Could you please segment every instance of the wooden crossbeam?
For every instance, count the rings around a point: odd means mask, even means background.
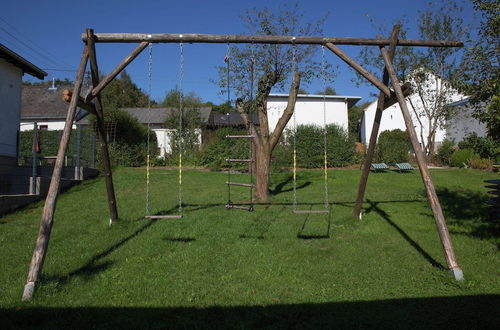
[[[306,36],[281,36],[259,35],[227,35],[205,34],[153,34],[131,33],[95,33],[95,42],[112,43],[130,43],[141,42],[164,43],[176,43],[180,42],[197,43],[242,43],[265,44],[315,44],[320,45],[328,43],[339,45],[380,46],[386,46],[392,43],[390,39],[357,38],[349,37],[328,37]],[[396,41],[398,46],[444,47],[463,47],[463,42],[459,41],[435,40],[417,40],[404,39]],[[86,41],[86,34],[82,34],[82,40]]]
[[[391,91],[391,96],[389,97],[385,96],[383,104],[383,110],[387,109],[388,108],[398,102],[397,97],[394,91]],[[401,87],[404,97],[406,97],[412,94],[413,90],[410,83],[406,81]]]
[[[253,162],[253,160],[251,159],[226,159],[227,162]]]

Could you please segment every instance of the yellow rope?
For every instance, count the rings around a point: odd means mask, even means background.
[[[327,170],[327,152],[324,152],[324,179],[326,183],[328,179]]]

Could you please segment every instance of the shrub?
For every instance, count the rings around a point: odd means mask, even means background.
[[[380,134],[378,139],[377,144],[375,151],[375,161],[378,162],[390,163],[394,162],[398,163],[403,162],[407,162],[408,160],[409,153],[411,149],[411,145],[406,131],[397,129],[390,131],[384,131]]]
[[[482,158],[495,159],[500,152],[500,145],[496,142],[490,137],[480,137],[474,132],[467,136],[464,140],[458,143],[459,149],[472,149],[476,153]]]
[[[482,170],[490,169],[492,166],[492,162],[490,159],[480,158],[478,159],[471,159],[470,162],[470,166],[475,169],[484,169]]]
[[[228,163],[226,162],[226,158],[240,158],[244,159],[248,158],[250,147],[248,139],[229,139],[224,136],[229,135],[246,135],[247,131],[245,130],[225,127],[227,128],[221,128],[215,131],[214,134],[205,145],[199,160],[200,165],[208,167],[213,170],[217,170],[228,167]],[[247,165],[243,164],[235,163],[230,165],[232,169],[242,170],[247,169]]]
[[[443,164],[449,165],[451,155],[453,154],[456,149],[456,147],[454,141],[452,140],[445,139],[442,143],[437,152],[437,157],[439,162]]]
[[[478,154],[477,154],[471,149],[459,149],[454,152],[450,158],[450,165],[456,167],[463,167],[465,163],[466,165],[470,165],[471,160],[476,160],[480,158]]]

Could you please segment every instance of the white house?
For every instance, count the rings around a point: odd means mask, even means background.
[[[473,117],[473,114],[476,109],[471,105],[468,98],[449,104],[448,106],[455,108],[455,115],[447,122],[446,129],[446,138],[458,142],[463,140],[468,135],[473,132],[481,137],[485,137],[487,134],[487,128],[485,124]],[[482,104],[483,108],[486,104]]]
[[[423,114],[422,102],[418,94],[415,92],[407,98],[407,102],[408,108],[412,117],[413,125],[421,144],[426,145],[429,132],[429,119]],[[454,138],[457,143],[465,136],[463,135],[459,136],[446,129],[453,122],[460,127],[462,131],[467,131],[471,129],[464,129],[464,127],[471,127],[471,119],[470,115],[464,115],[453,118],[450,122],[443,122],[438,125],[435,135],[435,147],[438,147],[444,139],[449,139]],[[397,129],[406,130],[406,127],[399,104],[396,103],[383,111],[382,117],[379,130],[379,135],[384,131]],[[366,107],[360,125],[360,141],[368,146],[376,111],[377,101],[375,101]],[[451,91],[447,96],[447,102],[450,106],[467,98],[465,96],[456,91]],[[429,91],[434,91],[437,85],[442,83],[441,79],[434,77],[427,87]]]
[[[295,110],[296,121],[297,125],[311,125],[324,126],[324,112],[326,117],[326,124],[335,124],[343,128],[347,131],[348,127],[348,109],[357,103],[361,98],[356,96],[322,95],[307,95],[299,94],[296,101]],[[275,128],[278,121],[287,105],[288,98],[288,94],[270,94],[268,100],[267,106],[269,125],[271,132]],[[293,119],[287,123],[287,128],[293,128]]]
[[[3,45],[0,43],[0,168],[6,168],[17,165],[18,140],[20,123],[21,95],[22,77],[25,72],[39,79],[43,80],[47,73]]]

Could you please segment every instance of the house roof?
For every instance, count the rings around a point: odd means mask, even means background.
[[[466,97],[466,98],[460,100],[447,104],[447,106],[453,107],[458,106],[462,106],[468,104],[470,100],[470,97]]]
[[[138,119],[140,123],[145,124],[151,123],[152,124],[164,124],[169,114],[178,112],[178,108],[151,108],[151,112],[149,113],[147,108],[122,108],[122,110],[128,113],[132,116]],[[199,111],[201,123],[206,124],[208,121],[211,111],[212,107],[202,107],[198,109]]]
[[[60,119],[65,120],[68,109],[68,103],[62,99],[62,90],[67,89],[72,90],[74,86],[70,85],[58,86],[56,90],[51,89],[46,85],[22,85],[21,108],[21,120],[58,120]]]
[[[343,101],[347,102],[348,108],[350,108],[356,104],[362,98],[358,96],[352,96],[332,95],[310,94],[297,94],[297,101],[314,100],[322,100],[324,99],[330,101]],[[289,95],[287,94],[270,94],[268,98],[277,99],[287,99]]]
[[[208,125],[212,127],[219,126],[244,126],[245,124],[239,112],[229,112],[228,114],[216,113],[211,113],[209,118]],[[258,113],[251,113],[251,119],[254,125],[259,125]]]
[[[0,43],[0,58],[2,58],[6,61],[22,69],[23,73],[27,73],[39,79],[43,80],[47,73],[41,69],[19,55]]]

